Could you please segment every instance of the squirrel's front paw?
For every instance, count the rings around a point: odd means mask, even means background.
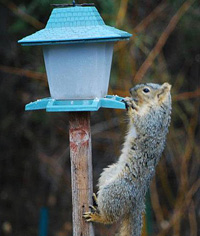
[[[93,205],[90,205],[89,207],[91,210],[91,212],[85,212],[83,215],[83,219],[84,217],[86,221],[89,222],[99,222],[100,217],[98,207],[96,194],[94,192],[92,197],[93,201]]]
[[[85,218],[86,222],[101,222],[101,216],[96,212],[86,212],[83,214],[83,218]]]
[[[122,102],[124,102],[126,107],[127,112],[130,108],[131,108],[137,111],[138,111],[138,107],[139,108],[135,102],[131,97],[127,97],[123,99]]]
[[[85,222],[93,222],[106,224],[110,224],[111,222],[100,214],[100,212],[97,207],[91,206],[90,205],[91,211],[92,212],[86,212],[83,214],[83,218],[87,221]]]
[[[89,208],[91,209],[91,212],[86,212],[83,214],[83,218],[85,218],[86,222],[102,222],[102,221],[99,210],[98,211],[98,207],[94,206],[91,206],[90,204]]]

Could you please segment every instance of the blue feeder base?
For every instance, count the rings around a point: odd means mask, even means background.
[[[38,100],[34,102],[32,102],[26,105],[25,109],[26,111],[37,110],[41,110],[46,109],[47,112],[61,112],[90,111],[98,111],[101,107],[104,108],[125,109],[125,103],[122,102],[123,98],[123,97],[108,95],[104,98],[98,99],[98,98],[91,100],[57,100],[50,98],[46,98]]]

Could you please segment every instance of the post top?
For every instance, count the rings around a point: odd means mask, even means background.
[[[70,7],[54,8],[52,12],[45,28],[37,32],[18,41],[21,45],[45,45],[69,43],[92,42],[118,41],[122,40],[129,39],[132,35],[124,31],[115,28],[110,26],[105,25],[104,21],[97,10],[94,6],[84,6],[86,7],[78,6]]]

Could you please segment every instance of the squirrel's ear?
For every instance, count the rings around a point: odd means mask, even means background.
[[[157,97],[160,102],[161,102],[165,99],[166,95],[170,92],[171,88],[171,85],[170,84],[166,82],[167,83],[162,84],[162,85],[158,92],[157,93]]]

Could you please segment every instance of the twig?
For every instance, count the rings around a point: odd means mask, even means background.
[[[180,19],[186,12],[190,7],[194,1],[195,0],[189,0],[184,3],[172,18],[169,23],[168,25],[161,35],[157,43],[150,53],[147,58],[139,69],[134,78],[135,83],[136,82],[140,82],[146,73],[149,68],[150,68],[153,62],[158,55],[161,51],[166,42],[170,35],[174,30]]]
[[[199,140],[198,137],[195,141],[194,152],[191,165],[190,172],[189,181],[190,183],[195,181],[195,180],[199,178],[199,174],[200,160],[198,157],[199,157]]]
[[[200,88],[198,88],[198,89],[194,91],[181,93],[173,96],[173,100],[175,101],[179,101],[188,99],[195,98],[200,96]]]
[[[189,123],[188,131],[188,135],[187,142],[185,149],[185,153],[182,159],[181,174],[181,178],[180,185],[181,183],[180,190],[180,195],[182,195],[181,190],[187,190],[188,180],[188,164],[189,162],[194,148],[195,132],[198,125],[198,115],[199,107],[199,103],[198,101],[195,105],[195,111]]]
[[[167,166],[165,162],[166,158],[163,158],[162,160],[162,164],[161,162],[159,166],[158,164],[158,178],[160,179],[163,191],[164,191],[165,195],[166,196],[171,207],[175,206],[174,205],[174,201],[175,202],[174,198],[170,184],[169,180],[168,179],[167,170]]]
[[[148,25],[160,15],[162,11],[166,8],[167,4],[162,2],[162,3],[157,6],[149,15],[145,18],[134,28],[132,32],[133,34],[138,33],[144,30],[148,27]],[[115,52],[125,47],[125,45],[130,41],[125,41],[118,43],[115,47]],[[134,36],[130,39],[133,40],[134,40]]]
[[[8,1],[1,1],[1,3],[11,10],[14,14],[18,16],[31,25],[37,29],[45,28],[44,27],[45,25],[30,15],[23,11],[23,10],[16,6],[14,2]]]
[[[24,69],[13,67],[8,66],[0,65],[0,71],[7,73],[13,74],[19,76],[25,76],[32,79],[39,80],[43,82],[47,83],[46,76],[46,74],[44,73],[32,71]]]
[[[170,229],[180,218],[185,211],[189,206],[195,193],[199,190],[200,186],[200,180],[197,180],[192,186],[189,191],[186,195],[185,198],[179,206],[180,207],[176,209],[173,214],[170,218],[170,220],[168,226],[164,229],[159,232],[157,236],[164,236]]]
[[[195,209],[195,205],[193,200],[190,205],[189,214],[190,231],[190,236],[197,236],[198,227],[197,224]]]
[[[180,202],[182,202],[182,200],[187,192],[189,184],[189,180],[188,173],[189,172],[188,168],[189,162],[191,158],[193,151],[194,148],[195,132],[198,122],[198,113],[199,103],[198,101],[195,105],[195,115],[194,113],[189,123],[189,125],[187,131],[187,141],[185,147],[185,152],[182,158],[182,161],[180,169],[181,171],[180,182],[180,186],[178,192],[178,196],[176,200],[176,203],[175,208],[177,208],[180,206]],[[180,217],[176,222],[177,223],[173,225],[174,235],[180,235],[181,221]]]
[[[136,33],[138,33],[146,29],[149,24],[157,18],[163,11],[166,7],[167,6],[166,2],[161,2],[149,15],[145,18],[135,27],[133,31]]]
[[[91,127],[92,133],[92,135],[96,135],[97,134],[105,131],[116,127],[119,126],[119,117],[113,117],[115,118],[107,119],[105,120],[107,121],[104,121],[97,123]]]
[[[125,17],[126,15],[127,10],[128,6],[128,4],[129,0],[121,0],[120,8],[119,9],[116,22],[116,26],[118,26],[118,27],[122,25]]]
[[[164,220],[164,216],[162,210],[162,208],[160,204],[157,190],[156,182],[156,178],[155,177],[151,184],[150,188],[151,198],[151,202],[153,209],[156,219],[158,225],[160,225]]]

